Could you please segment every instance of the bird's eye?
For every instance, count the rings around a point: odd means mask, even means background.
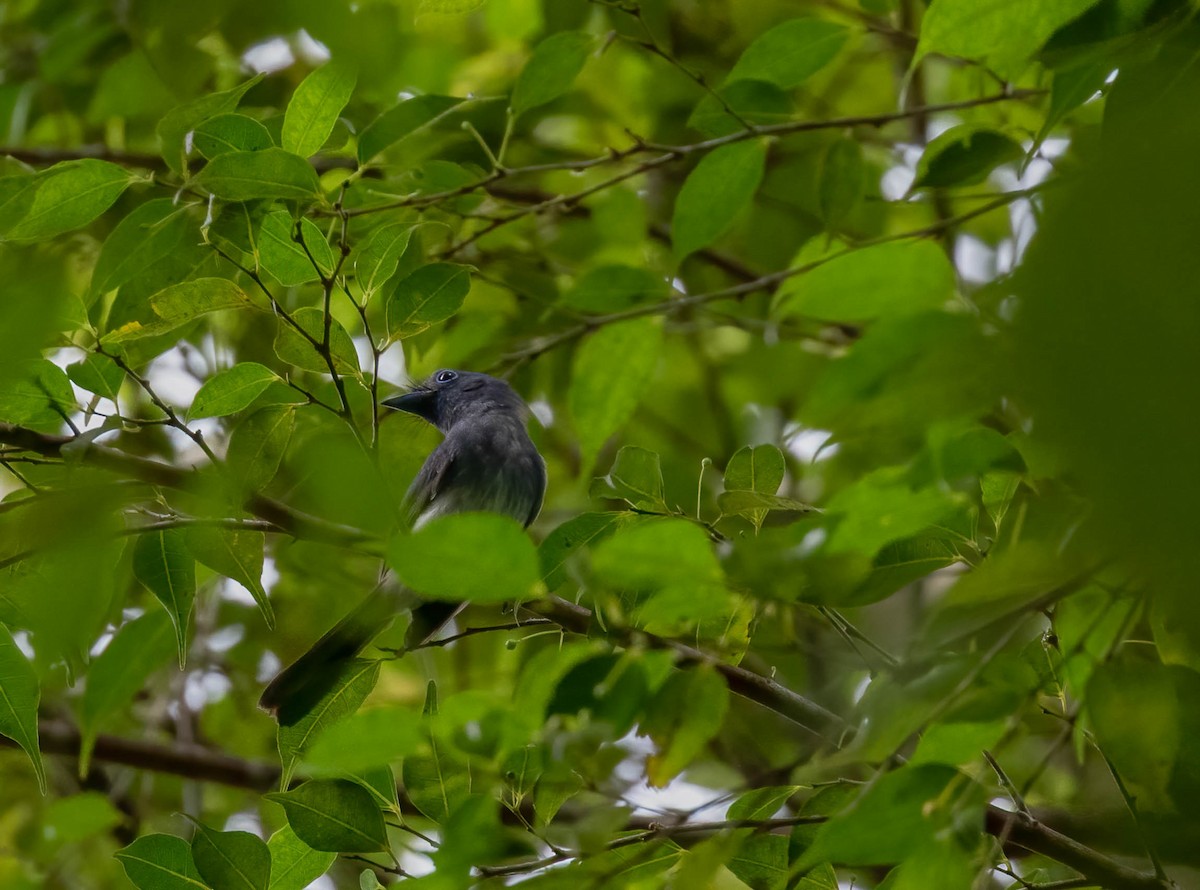
[[[435,376],[435,381],[438,383],[447,383],[457,378],[458,375],[453,370],[441,370]]]

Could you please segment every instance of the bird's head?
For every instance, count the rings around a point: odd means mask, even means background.
[[[530,410],[507,382],[483,373],[443,369],[437,371],[424,381],[413,386],[410,391],[383,401],[384,406],[420,416],[444,432],[448,432],[455,424],[465,419],[496,413],[524,422]]]

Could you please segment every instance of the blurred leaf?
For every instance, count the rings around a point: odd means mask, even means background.
[[[634,319],[605,326],[591,335],[575,351],[567,402],[579,437],[585,466],[591,466],[603,443],[631,418],[659,363],[663,337],[661,325],[655,319]]]
[[[772,83],[760,80],[737,80],[720,87],[713,93],[706,93],[697,104],[688,120],[688,124],[710,138],[728,135],[743,129],[743,124],[727,110],[726,106],[733,109],[741,119],[755,125],[777,124],[791,119],[794,111],[794,104],[789,93]]]
[[[729,692],[723,677],[707,664],[672,674],[646,709],[640,730],[654,741],[659,751],[646,759],[647,778],[651,785],[661,788],[687,767],[721,728],[729,702]]]
[[[707,535],[698,525],[683,519],[655,518],[621,528],[595,548],[592,565],[598,577],[616,588],[640,590],[686,583],[719,582],[723,575]]]
[[[458,311],[471,288],[470,267],[449,263],[434,263],[420,267],[399,282],[388,298],[386,306],[388,334],[394,338],[411,337],[452,316]]]
[[[221,417],[236,413],[248,407],[272,383],[280,379],[273,371],[256,362],[241,362],[230,368],[222,370],[205,381],[197,393],[188,412],[188,418]]]
[[[742,515],[749,519],[756,527],[761,527],[770,516],[773,525],[776,521],[786,523],[796,520],[814,512],[816,508],[812,506],[791,498],[752,491],[735,490],[721,493],[718,497],[718,505],[723,515]],[[780,515],[771,516],[772,512]]]
[[[416,752],[424,741],[419,714],[407,709],[396,707],[382,707],[356,713],[327,728],[319,735],[306,756],[306,762],[321,769],[360,772],[372,767],[389,764]]]
[[[127,817],[116,808],[103,793],[92,791],[52,800],[45,810],[44,836],[56,847],[78,843],[88,838],[95,837],[124,823]]]
[[[307,218],[300,219],[304,247],[294,239],[295,223],[290,213],[282,210],[267,214],[263,219],[258,239],[259,261],[263,270],[282,285],[292,287],[318,281],[323,276],[331,275],[337,264],[333,251],[321,230]]]
[[[634,508],[663,513],[668,512],[660,459],[658,453],[634,446],[627,446],[620,448],[608,476],[593,478],[589,493],[593,497],[619,498],[624,500]]]
[[[289,792],[265,794],[264,798],[279,803],[285,810],[289,824],[299,839],[313,849],[341,853],[362,853],[382,851],[387,848],[387,834],[382,814],[370,793],[356,783],[341,779],[309,780]]]
[[[763,177],[767,146],[760,140],[754,139],[724,145],[705,155],[687,177],[676,199],[671,226],[675,257],[682,259],[693,252],[709,245],[726,232],[740,212],[750,205]]]
[[[280,148],[272,147],[257,151],[235,151],[216,156],[193,178],[193,184],[219,198],[230,201],[246,201],[263,198],[279,198],[297,200],[310,200],[318,197],[320,190],[316,172],[304,158]]]
[[[160,145],[161,154],[172,171],[178,174],[187,169],[185,143],[187,135],[203,122],[217,115],[233,111],[247,91],[259,83],[264,77],[260,74],[229,90],[199,97],[172,110],[158,124],[156,130]]]
[[[865,477],[838,492],[827,504],[826,511],[834,523],[827,544],[829,553],[862,553],[871,557],[887,543],[910,537],[945,520],[955,508],[956,502],[950,493],[934,488],[913,490],[904,485],[891,483],[884,473]]]
[[[267,843],[271,858],[271,865],[269,890],[303,890],[327,871],[336,858],[336,854],[314,850],[298,838],[290,825],[286,825],[271,835]]]
[[[275,625],[273,609],[261,582],[264,562],[265,535],[261,531],[197,524],[185,528],[185,536],[187,547],[196,560],[211,569],[237,582],[250,592],[258,606],[268,627],[273,629]]]
[[[136,277],[179,246],[192,226],[186,207],[179,207],[170,197],[145,201],[122,219],[105,240],[92,273],[91,290],[93,294],[108,293]]]
[[[1032,151],[1036,152],[1045,139],[1068,114],[1082,105],[1103,87],[1113,68],[1109,60],[1088,62],[1055,72],[1051,85],[1049,109],[1044,122],[1034,141]]]
[[[562,298],[565,304],[585,312],[600,313],[617,312],[631,307],[639,303],[663,297],[667,291],[667,284],[663,277],[645,269],[616,264],[597,267],[584,274],[572,289],[568,290]]]
[[[57,432],[63,424],[63,416],[73,414],[77,407],[69,379],[63,370],[48,360],[40,359],[27,365],[21,378],[11,381],[0,392],[0,420],[10,423],[48,432]]]
[[[365,128],[359,138],[357,156],[360,164],[366,164],[386,148],[447,116],[466,101],[455,97],[430,94],[410,98],[384,112]]]
[[[821,217],[829,231],[836,231],[857,207],[862,200],[866,184],[866,169],[861,145],[854,140],[842,138],[831,142],[823,153],[818,171],[818,204]]]
[[[395,536],[389,548],[387,560],[405,584],[426,597],[443,600],[488,603],[528,599],[535,595],[540,576],[536,549],[521,525],[510,517],[484,513],[466,513],[435,518],[413,533]]]
[[[1094,4],[1096,0],[1014,0],[1001,4],[982,3],[977,0],[938,0],[923,18],[919,43],[911,64],[915,67],[926,54],[933,53],[985,61],[1003,77],[1012,78],[1023,70],[1027,61],[1058,28],[1079,16]]]
[[[529,110],[549,102],[569,91],[576,77],[583,68],[596,43],[595,38],[586,32],[576,31],[564,31],[553,34],[538,44],[520,73],[514,86],[510,103],[511,112],[514,118]]]
[[[272,862],[267,845],[255,835],[244,831],[218,831],[196,821],[197,831],[192,842],[193,860],[204,881],[214,890],[267,890],[270,881]]]
[[[262,408],[244,418],[231,434],[226,457],[226,463],[233,478],[247,491],[256,491],[266,486],[275,476],[288,446],[295,426],[295,407],[274,405]]]
[[[4,238],[14,240],[41,240],[85,226],[110,207],[135,180],[129,171],[115,164],[94,158],[62,162],[39,174],[35,184],[36,190],[27,209],[19,218],[4,226]]]
[[[196,149],[207,159],[211,159],[221,154],[237,151],[255,151],[272,147],[273,141],[268,130],[258,120],[234,113],[225,113],[213,117],[196,127],[192,137]]]
[[[1122,658],[1098,664],[1087,687],[1086,706],[1099,746],[1137,797],[1139,808],[1150,810],[1169,810],[1173,808],[1167,790],[1181,745],[1179,701],[1167,667],[1154,663]]]
[[[590,721],[607,724],[614,738],[622,737],[628,733],[646,705],[650,690],[646,672],[639,660],[617,653],[605,653],[584,660],[570,668],[559,681],[546,707],[545,716],[549,717],[557,714],[578,715],[586,712]]]
[[[135,576],[165,607],[174,627],[177,644],[179,665],[181,671],[185,664],[193,603],[196,591],[195,568],[194,560],[187,549],[182,530],[176,529],[165,529],[138,535],[133,550],[133,571]]]
[[[983,751],[992,748],[1000,741],[1006,730],[1005,724],[1000,721],[974,723],[960,722],[934,724],[922,734],[918,745],[910,760],[912,764],[940,763],[950,766],[963,766],[978,761]]]
[[[827,861],[850,865],[885,865],[903,861],[915,847],[932,839],[939,826],[939,808],[935,803],[948,783],[959,774],[955,769],[939,765],[904,766],[883,776],[860,793],[856,801],[820,828],[813,843],[804,853],[796,867],[803,868]]]
[[[451,15],[462,15],[484,6],[487,0],[420,0],[419,8],[420,12],[430,12]]]
[[[538,550],[542,576],[548,590],[555,591],[567,581],[566,565],[576,553],[612,533],[627,517],[620,513],[589,513],[578,515],[555,528],[544,540]]]
[[[408,247],[413,233],[426,223],[419,221],[395,223],[383,226],[373,231],[366,242],[356,254],[355,263],[355,277],[364,294],[364,300],[368,300],[395,274],[401,257]]]
[[[728,76],[727,81],[746,80],[769,81],[784,89],[795,88],[838,55],[850,32],[843,26],[816,18],[797,18],[782,23],[760,35],[743,53]]]
[[[154,610],[120,627],[104,651],[90,665],[80,711],[81,744],[79,766],[80,775],[88,775],[93,744],[102,724],[114,715],[127,708],[144,686],[148,677],[172,656],[175,650],[175,636],[170,616]]]
[[[922,890],[929,887],[968,887],[976,878],[978,870],[970,855],[952,837],[934,839],[923,843],[910,853],[889,876],[886,890]]]
[[[786,803],[804,787],[799,784],[758,788],[741,794],[729,807],[725,818],[731,820],[761,820],[773,818]]]
[[[0,733],[18,743],[29,757],[37,777],[39,789],[46,794],[46,779],[38,739],[38,721],[37,714],[40,697],[40,684],[32,665],[16,644],[8,628],[0,623]]]
[[[79,362],[67,366],[66,373],[71,382],[82,388],[111,400],[116,400],[126,373],[109,358],[92,352]]]
[[[326,316],[322,310],[311,306],[304,306],[291,313],[291,317],[297,326],[306,333],[307,338],[285,321],[278,325],[274,346],[275,355],[282,361],[304,370],[329,374],[329,366],[315,344],[323,343]],[[329,348],[335,369],[342,374],[357,374],[359,370],[357,351],[349,334],[336,318],[331,318]]]
[[[181,838],[162,834],[150,834],[139,838],[114,854],[121,863],[130,881],[140,890],[194,890],[205,886],[194,862],[190,845]]]
[[[940,188],[976,184],[983,181],[995,167],[1022,157],[1025,152],[1020,144],[999,131],[968,125],[960,125],[943,132],[929,143],[917,165],[916,176],[912,189],[927,188]]]
[[[331,687],[314,706],[310,708],[296,721],[281,720],[277,732],[277,745],[282,764],[281,787],[286,788],[301,757],[325,730],[355,712],[377,684],[381,663],[375,660],[351,659],[344,667]]]
[[[282,148],[302,157],[308,157],[317,153],[329,137],[340,113],[349,100],[357,80],[357,72],[351,67],[337,60],[328,62],[310,73],[297,87],[287,106],[282,129]]]
[[[416,808],[424,815],[436,823],[444,825],[453,809],[471,794],[471,773],[467,763],[447,750],[444,744],[431,737],[431,753],[413,755],[403,759],[401,776],[404,789]]]
[[[955,272],[941,247],[932,241],[908,241],[887,243],[861,249],[836,258],[782,284],[776,300],[775,313],[784,318],[794,315],[833,321],[850,322],[869,321],[880,317],[904,315],[944,306],[955,291]]]

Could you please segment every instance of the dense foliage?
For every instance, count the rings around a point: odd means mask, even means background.
[[[426,887],[933,888],[1200,886],[1200,641],[1196,385],[1200,378],[1200,76],[1195,3],[1185,0],[282,0],[11,0],[0,8],[0,736],[0,886],[291,889],[415,882]],[[377,414],[379,400],[442,366],[504,374],[530,402],[551,482],[546,507],[529,535],[503,517],[454,516],[399,534],[397,505],[438,434],[416,418]],[[265,681],[371,590],[385,567],[426,595],[471,603],[442,639],[402,655],[403,618],[356,661],[308,718],[281,729],[254,705]]]

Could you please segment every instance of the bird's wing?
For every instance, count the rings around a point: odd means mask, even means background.
[[[401,512],[407,527],[412,528],[429,509],[436,506],[436,501],[454,475],[457,450],[450,440],[446,439],[429,455],[407,491],[402,506]]]

